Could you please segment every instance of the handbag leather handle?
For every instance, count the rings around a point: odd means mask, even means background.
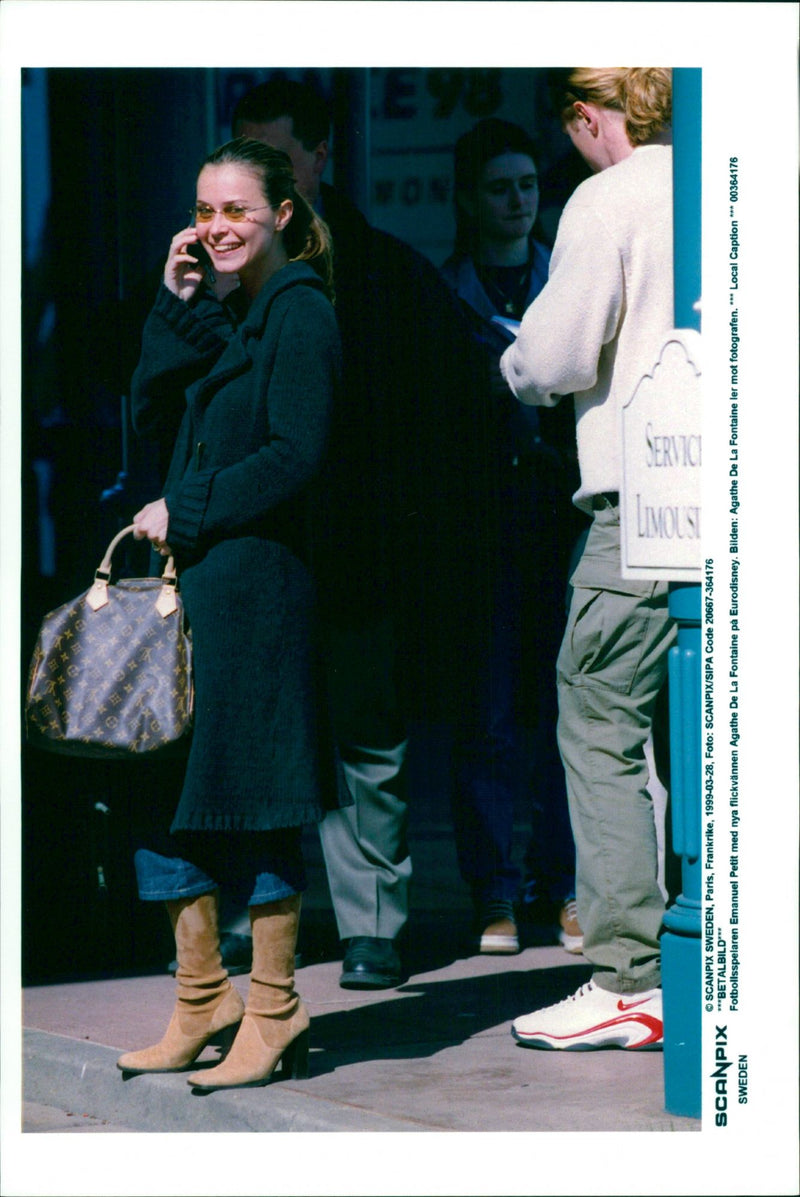
[[[110,578],[113,553],[122,539],[133,533],[135,525],[130,524],[113,537],[95,574],[95,581],[86,596],[86,601],[92,610],[98,610],[108,603],[108,585]],[[162,586],[155,607],[165,617],[177,610],[177,572],[175,568],[174,557],[169,556],[162,575]]]
[[[120,531],[110,542],[97,572],[110,574],[112,558],[115,550],[120,542],[127,536],[134,532],[135,525],[131,524]],[[170,578],[177,578],[174,562],[174,558],[171,555],[168,559],[162,576]]]

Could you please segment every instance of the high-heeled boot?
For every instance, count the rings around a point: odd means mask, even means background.
[[[218,927],[218,890],[195,897],[166,902],[174,933],[178,965],[176,973],[177,999],[170,1023],[162,1040],[156,1045],[122,1055],[116,1063],[121,1070],[134,1073],[179,1071],[191,1065],[206,1045],[213,1041],[226,1048],[233,1039],[244,1012],[244,1005],[221,963]]]
[[[308,1077],[309,1014],[294,988],[294,964],[301,900],[298,894],[285,899],[250,908],[253,943],[253,966],[243,1020],[229,1053],[218,1066],[191,1074],[187,1079],[196,1088],[204,1090],[265,1085],[281,1060],[283,1075],[289,1074],[296,1079]]]

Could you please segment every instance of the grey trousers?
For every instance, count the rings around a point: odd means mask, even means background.
[[[566,774],[570,814],[577,855],[576,892],[579,920],[584,933],[584,954],[593,967],[594,980],[601,988],[624,995],[660,985],[660,932],[665,903],[657,881],[657,837],[653,804],[648,788],[649,773],[644,750],[652,725],[657,698],[667,678],[668,653],[677,633],[668,611],[667,584],[621,580],[619,510],[608,506],[596,513],[582,557],[571,579],[573,594],[568,621],[557,664],[559,704],[558,740]]]
[[[320,836],[333,905],[340,937],[368,936],[394,939],[408,920],[408,890],[413,868],[407,845],[406,741],[397,699],[395,679],[397,646],[392,621],[387,618],[357,629],[332,629],[329,634],[329,689],[336,738],[354,805],[328,814],[320,825]]]

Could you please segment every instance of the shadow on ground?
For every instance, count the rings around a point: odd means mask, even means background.
[[[511,1021],[518,1016],[566,997],[590,977],[591,968],[577,968],[573,965],[554,969],[493,973],[487,976],[449,980],[415,981],[387,993],[387,998],[357,1008],[315,1015],[313,1022],[314,1075],[329,1073],[355,1060],[421,1058],[429,1057],[446,1048],[458,1045],[486,1030]]]

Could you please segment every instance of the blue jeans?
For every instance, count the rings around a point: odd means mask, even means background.
[[[542,701],[536,727],[525,735],[514,714],[519,670],[518,601],[513,587],[497,586],[498,605],[491,636],[491,650],[483,690],[483,723],[462,728],[455,750],[453,817],[455,838],[461,875],[470,886],[475,903],[480,905],[492,899],[516,900],[522,875],[512,856],[515,809],[524,808],[530,819],[531,829],[524,856],[526,901],[538,898],[559,904],[574,893],[575,850],[567,805],[564,771],[556,740],[555,669],[552,682],[542,678],[542,698],[551,689],[553,704]]]
[[[458,730],[454,751],[453,823],[460,870],[478,906],[492,899],[516,900],[520,886],[520,870],[511,856],[515,807],[524,809],[531,822],[531,835],[525,854],[526,880],[535,881],[537,895],[559,903],[573,893],[575,856],[566,797],[565,778],[556,739],[557,705],[554,667],[563,626],[563,580],[559,572],[559,545],[555,545],[548,492],[524,468],[511,474],[504,500],[504,526],[493,582],[493,613],[483,652],[481,674],[472,710]],[[522,725],[530,691],[537,697],[527,736]]]
[[[452,807],[455,840],[461,876],[470,886],[475,904],[480,905],[490,899],[515,900],[520,885],[520,871],[512,858],[514,807],[519,761],[519,742],[514,710],[518,666],[517,603],[509,563],[504,560],[495,588],[495,605],[487,657],[477,695],[478,705],[476,716],[460,727],[454,750],[454,785]]]
[[[197,896],[220,887],[244,905],[260,905],[280,900],[303,891],[307,885],[302,846],[302,828],[290,828],[264,832],[182,832],[169,837],[170,842],[158,845],[162,852],[142,847],[134,855],[139,897],[146,901],[166,901]]]

